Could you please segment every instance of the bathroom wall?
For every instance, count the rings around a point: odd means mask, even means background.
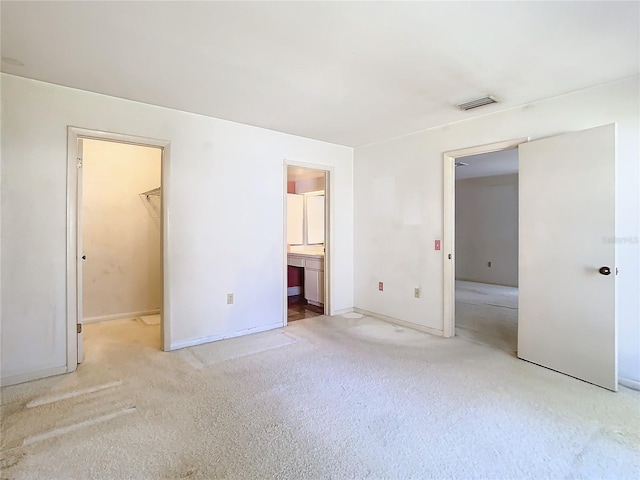
[[[323,177],[318,177],[320,178],[315,178],[296,181],[295,184],[295,193],[299,194],[318,191],[321,191],[325,189],[325,181]]]
[[[161,149],[111,142],[83,140],[83,252],[87,258],[82,262],[83,274],[83,309],[85,322],[132,317],[160,309],[162,296],[161,285],[161,255],[160,196],[141,197],[140,193],[159,187],[161,183]]]

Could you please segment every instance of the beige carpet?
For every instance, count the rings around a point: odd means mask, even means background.
[[[86,325],[86,360],[76,373],[2,389],[2,479],[178,479],[249,478],[418,479],[635,478],[640,470],[640,393],[623,388],[616,394],[517,359],[503,351],[457,338],[447,340],[370,319],[328,318],[323,316],[294,322],[285,328],[169,353],[158,352],[160,330],[133,319]]]
[[[161,315],[159,314],[152,314],[150,315],[146,315],[138,317],[140,321],[147,325],[160,325],[161,323]]]
[[[517,348],[517,327],[518,289],[514,287],[503,286],[457,280],[455,293],[456,297],[455,307],[456,335],[475,342],[501,349],[515,357]]]

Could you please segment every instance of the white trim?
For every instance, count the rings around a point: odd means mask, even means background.
[[[161,313],[161,309],[156,309],[152,310],[133,312],[127,312],[109,315],[89,317],[85,317],[82,322],[85,324],[99,323],[99,322],[131,318],[132,319],[141,316],[158,314]]]
[[[354,312],[354,308],[353,307],[349,307],[351,308],[348,308],[337,310],[334,311],[331,316],[339,316],[348,313],[350,313]]]
[[[287,287],[287,296],[293,296],[300,295],[302,291],[302,290],[301,286],[295,286],[291,287]]]
[[[625,387],[635,390],[640,391],[640,381],[635,380],[623,377],[618,377],[618,384]]]
[[[76,164],[78,139],[90,139],[115,142],[148,147],[162,148],[161,168],[163,195],[161,220],[162,240],[162,289],[163,293],[161,343],[163,350],[168,350],[171,343],[170,314],[170,264],[168,250],[169,237],[170,183],[170,141],[68,126],[67,137],[67,240],[66,244],[67,266],[66,288],[67,292],[67,365],[65,371],[70,372],[77,370],[78,349],[76,328],[78,322],[77,301],[77,263],[78,247],[76,235],[78,230],[77,213],[78,206],[77,189],[77,169]]]
[[[264,326],[250,328],[237,331],[230,334],[219,334],[188,340],[179,341],[172,344],[170,350],[176,350],[196,346],[221,340],[233,338],[249,334],[257,333],[283,327],[282,323],[278,322]]]
[[[288,290],[287,277],[287,256],[289,252],[287,252],[287,191],[288,179],[287,170],[289,166],[317,170],[325,172],[325,183],[324,187],[325,197],[325,240],[324,247],[325,251],[324,260],[324,315],[330,316],[334,314],[331,309],[333,304],[333,291],[331,279],[333,274],[332,247],[334,242],[334,233],[332,227],[334,223],[334,203],[333,199],[334,167],[326,165],[307,163],[284,159],[283,165],[283,232],[283,317],[282,326],[287,326],[288,322],[287,315],[288,305],[287,288]]]
[[[443,237],[442,246],[443,268],[443,336],[449,338],[455,336],[455,163],[456,159],[467,156],[495,152],[515,148],[529,140],[528,136],[520,138],[444,152],[443,157]]]
[[[67,316],[66,336],[67,348],[67,356],[66,371],[71,372],[77,368],[78,352],[77,321],[78,315],[76,310],[77,304],[77,279],[76,275],[77,261],[77,169],[78,142],[79,132],[69,126],[67,135],[67,217],[66,262],[67,266],[66,281],[67,302],[66,306]]]
[[[0,380],[0,386],[4,387],[39,379],[52,376],[68,373],[69,371],[66,365],[64,366],[57,367],[41,370],[39,370],[27,373],[3,377]]]
[[[379,319],[388,323],[398,325],[415,330],[433,335],[442,337],[443,333],[442,331],[418,324],[388,316],[366,310],[355,307],[353,311],[364,315]]]

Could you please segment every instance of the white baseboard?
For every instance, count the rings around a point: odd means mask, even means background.
[[[346,313],[350,313],[354,311],[354,308],[352,307],[348,308],[333,311],[331,314],[331,316],[337,316],[342,315]]]
[[[294,286],[292,287],[288,287],[287,290],[287,296],[291,296],[300,295],[302,292],[302,287],[300,286]]]
[[[83,323],[86,324],[96,323],[106,321],[124,319],[131,318],[135,318],[141,316],[159,314],[161,309],[155,309],[153,310],[121,313],[103,316],[87,317],[83,319]]]
[[[190,347],[212,342],[225,339],[233,338],[241,336],[265,331],[283,327],[282,321],[277,323],[271,324],[264,326],[254,327],[229,333],[224,333],[188,340],[173,342],[170,349],[171,351]]]
[[[618,377],[618,384],[631,389],[640,391],[640,381],[638,381],[622,377]]]
[[[57,367],[21,374],[4,377],[0,378],[0,385],[1,387],[18,384],[47,377],[68,373],[67,365],[59,367]]]
[[[406,321],[362,309],[355,307],[353,311],[382,320],[388,323],[398,325],[415,330],[441,337],[444,335],[443,331],[435,329],[425,326]]]

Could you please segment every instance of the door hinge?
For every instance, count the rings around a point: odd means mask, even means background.
[[[618,267],[616,267],[615,270],[615,275],[618,275],[619,271]]]
[[[82,332],[82,325],[83,324],[79,323],[77,325],[77,334],[81,334]]]
[[[78,168],[82,168],[83,164],[83,159],[81,158],[77,158],[77,160],[76,167]]]

